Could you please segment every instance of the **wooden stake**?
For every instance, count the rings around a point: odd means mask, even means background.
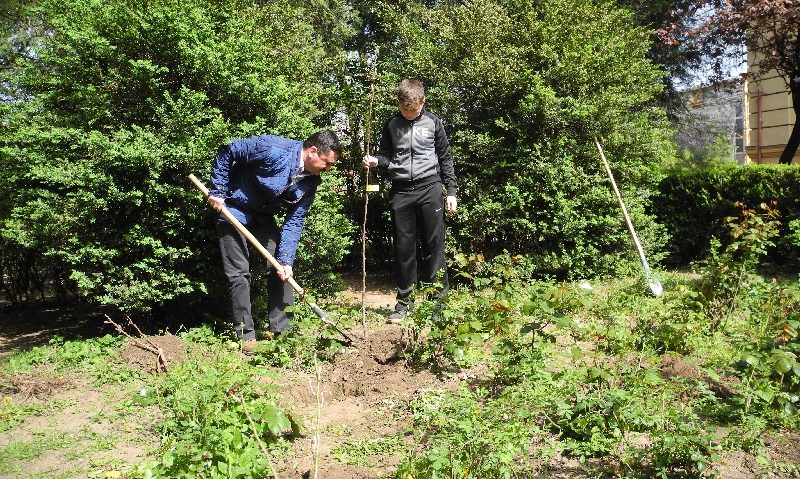
[[[366,295],[366,233],[368,213],[369,195],[369,191],[378,191],[370,188],[369,180],[370,176],[370,169],[366,167],[365,180],[364,203],[364,215],[361,234],[362,252],[362,281],[361,304],[361,314],[362,334],[367,340],[365,299]],[[372,116],[376,75],[376,71],[374,69],[369,100],[369,107],[364,129],[365,143],[365,154],[369,155],[370,151],[371,118]]]

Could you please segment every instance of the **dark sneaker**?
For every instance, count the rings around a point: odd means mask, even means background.
[[[395,324],[402,323],[408,315],[408,310],[397,310],[389,315],[387,319],[387,323]]]

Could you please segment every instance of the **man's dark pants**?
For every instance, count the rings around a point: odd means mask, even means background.
[[[216,225],[219,240],[224,272],[228,280],[233,316],[233,323],[237,336],[241,339],[247,340],[256,338],[255,330],[251,310],[250,291],[251,279],[248,244],[245,237],[221,216]],[[270,265],[268,275],[269,332],[278,333],[290,327],[291,316],[284,310],[294,304],[293,294],[291,286],[279,278]],[[273,256],[280,237],[280,231],[271,215],[265,215],[249,223],[245,226]]]
[[[442,287],[441,294],[446,294],[448,289],[448,281],[445,262],[444,239],[444,203],[441,183],[437,181],[421,188],[393,188],[389,202],[393,227],[393,235],[395,255],[395,280],[397,287],[397,303],[396,310],[407,310],[410,306],[410,296],[416,284],[418,272],[417,257],[417,240],[418,232],[423,249],[421,280],[427,283],[441,283]]]

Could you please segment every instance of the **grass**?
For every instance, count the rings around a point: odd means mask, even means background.
[[[332,451],[332,455],[335,459],[344,464],[360,466],[374,466],[374,462],[375,456],[394,456],[403,453],[406,445],[401,437],[357,437],[345,441],[335,446]]]
[[[766,444],[763,438],[796,431],[800,425],[796,408],[800,370],[791,361],[799,350],[796,337],[776,343],[775,331],[790,331],[785,324],[800,317],[800,289],[796,284],[753,280],[747,297],[706,296],[697,289],[702,277],[664,273],[665,297],[649,297],[635,280],[597,282],[591,292],[571,283],[496,281],[480,292],[453,287],[444,316],[427,316],[424,296],[407,333],[412,340],[405,352],[410,366],[457,378],[466,367],[479,366],[487,373],[462,383],[457,391],[419,391],[410,402],[389,396],[376,401],[373,420],[411,421],[405,434],[374,435],[343,422],[324,427],[322,437],[334,438],[330,454],[339,464],[376,469],[385,458],[403,458],[393,476],[403,478],[457,477],[486,479],[541,474],[554,459],[585,473],[628,477],[699,477],[719,470],[726,455],[737,453],[758,462],[761,472],[788,478],[799,469],[794,444]],[[275,460],[292,453],[292,442],[305,427],[273,385],[292,371],[309,372],[315,353],[324,360],[336,357],[335,345],[316,335],[316,320],[298,313],[302,333],[271,345],[271,353],[244,363],[227,339],[206,328],[190,331],[184,338],[189,346],[188,358],[161,375],[131,371],[114,359],[125,342],[112,337],[75,341],[56,340],[48,345],[12,355],[0,365],[1,374],[46,378],[49,373],[73,377],[99,398],[94,410],[84,411],[86,423],[68,430],[59,429],[67,413],[86,408],[81,395],[59,400],[19,400],[7,395],[0,404],[0,433],[12,439],[0,453],[0,474],[22,474],[56,451],[72,475],[103,477],[106,471],[126,477],[269,477]],[[141,455],[130,462],[106,454],[131,443],[138,445]],[[338,305],[337,313],[354,323],[359,310]],[[31,424],[48,422],[51,432],[33,431]],[[734,391],[730,396],[720,395],[716,382]],[[667,357],[674,361],[674,372],[664,370]],[[725,315],[711,309],[722,304]]]
[[[5,472],[22,471],[15,464],[21,462],[25,462],[42,456],[45,452],[50,451],[61,450],[69,448],[72,438],[66,433],[58,433],[50,435],[43,432],[38,432],[32,439],[24,440],[11,441],[4,449],[0,450],[0,472],[7,473]]]

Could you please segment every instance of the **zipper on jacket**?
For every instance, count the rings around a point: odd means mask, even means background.
[[[414,126],[416,122],[416,119],[410,122],[411,129],[410,130],[409,147],[411,164],[410,167],[410,174],[411,188],[414,189],[414,150],[413,146],[414,142]]]

